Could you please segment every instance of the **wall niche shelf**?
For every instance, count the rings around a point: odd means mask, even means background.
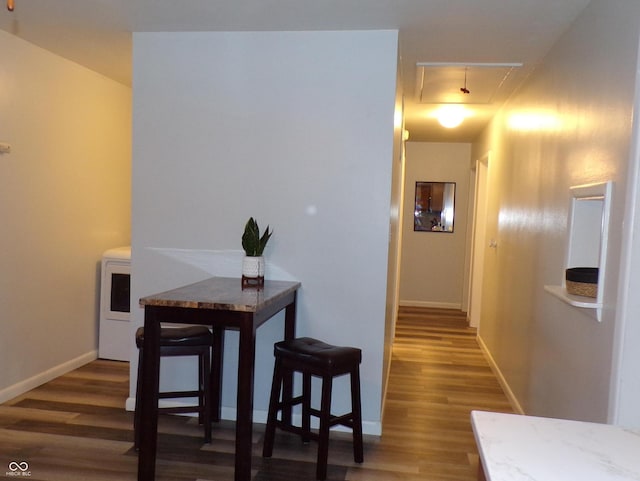
[[[566,289],[566,285],[563,271],[560,285],[545,285],[544,289],[557,298],[574,307],[596,310],[597,320],[601,323],[602,315],[609,224],[611,203],[612,181],[600,183],[571,187],[571,205],[569,217],[569,235],[565,268],[576,267],[599,267],[597,298],[591,298],[569,294]]]
[[[570,305],[576,307],[588,309],[597,309],[598,320],[600,320],[601,309],[604,305],[596,299],[592,299],[587,297],[573,295],[568,293],[563,285],[544,285],[544,290]]]

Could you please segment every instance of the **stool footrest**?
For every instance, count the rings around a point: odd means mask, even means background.
[[[340,416],[330,415],[329,420],[329,427],[337,425],[342,425],[348,427],[354,427],[352,422],[353,418],[353,413],[350,412]],[[321,411],[314,409],[310,409],[310,414],[314,416],[319,418],[321,415]]]
[[[179,391],[175,392],[163,392],[159,393],[158,397],[162,399],[180,398],[193,397],[198,397],[200,393],[197,391]]]
[[[195,411],[193,406],[178,406],[174,407],[165,407],[159,408],[159,412],[162,413],[175,414],[179,414],[194,413]]]
[[[291,407],[302,404],[304,400],[304,399],[303,395],[302,395],[291,398],[290,400],[283,400],[278,402],[277,405],[277,409],[280,410],[285,407]]]
[[[282,421],[280,420],[276,420],[276,426],[284,431],[293,433],[299,435],[304,438],[312,439],[318,441],[319,439],[319,433],[312,431],[306,431],[302,428]]]
[[[347,413],[340,416],[330,415],[329,422],[329,427],[340,425],[351,428],[353,428],[353,413]],[[292,429],[300,430],[300,432],[304,432],[301,427],[296,426],[292,424],[286,423],[281,420],[276,420],[277,426],[283,428],[290,425]],[[311,408],[310,411],[310,415],[319,418],[321,417],[321,411]],[[281,402],[278,409],[281,409]],[[289,405],[289,403],[285,403],[285,406]]]

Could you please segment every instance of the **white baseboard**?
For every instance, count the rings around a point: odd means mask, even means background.
[[[516,413],[521,414],[525,414],[525,413],[498,366],[490,353],[481,337],[478,334],[477,341],[483,353],[489,364],[491,369],[496,376],[511,406]]]
[[[412,307],[433,308],[450,309],[461,310],[461,303],[450,303],[440,302],[422,301],[406,300],[402,300],[398,302],[400,307]]]
[[[98,358],[98,350],[92,350],[78,357],[51,368],[27,379],[12,385],[4,389],[0,390],[0,403],[6,402],[56,378],[84,365]]]
[[[382,431],[381,426],[381,422],[372,422],[363,420],[363,434],[380,436]],[[221,410],[221,418],[224,420],[230,420],[234,421],[236,418],[236,409],[223,406]],[[253,415],[253,423],[266,424],[267,418],[267,411],[263,410],[254,410]],[[186,405],[191,405],[191,401],[187,401],[183,402],[167,400],[162,399],[159,404],[160,407],[176,407]],[[131,411],[135,410],[135,397],[129,397],[126,402],[126,410]],[[294,424],[301,425],[301,416],[293,413],[293,420]],[[331,430],[351,432],[347,427],[337,426]],[[318,428],[318,422],[317,418],[312,417],[312,428]],[[196,413],[187,413],[186,416],[196,416]],[[193,403],[198,402],[194,397]]]

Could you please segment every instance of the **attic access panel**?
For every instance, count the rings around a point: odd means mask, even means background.
[[[452,103],[475,104],[488,104],[492,103],[501,90],[509,81],[514,70],[522,67],[522,63],[502,63],[498,64],[472,63],[421,63],[417,63],[417,93],[418,101],[423,104],[443,104]],[[471,93],[465,93],[460,90],[465,86]]]

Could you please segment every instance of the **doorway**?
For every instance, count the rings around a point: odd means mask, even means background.
[[[468,319],[470,327],[478,328],[480,323],[483,278],[486,238],[487,194],[487,182],[490,152],[488,153],[474,163],[475,177],[473,211],[469,288]]]

